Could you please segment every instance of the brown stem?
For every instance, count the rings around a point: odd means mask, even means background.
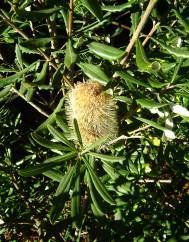
[[[23,95],[17,90],[13,87],[12,86],[11,91],[15,93],[28,103],[30,105],[40,113],[46,117],[49,117],[49,115],[35,104],[32,102],[27,100],[25,96]]]
[[[148,5],[139,23],[135,32],[134,32],[132,37],[125,51],[126,53],[125,57],[121,60],[120,64],[123,65],[124,65],[124,64],[128,57],[130,53],[130,52],[132,49],[136,40],[139,36],[139,35],[143,28],[148,18],[149,17],[152,10],[158,0],[150,0]]]
[[[74,8],[73,4],[73,0],[70,0],[69,7],[69,11],[68,26],[68,36],[71,37],[72,30],[73,16],[73,8]]]
[[[144,46],[145,46],[147,42],[148,42],[150,38],[154,33],[157,29],[160,24],[160,22],[156,23],[157,24],[154,23],[152,28],[144,40],[142,44]]]

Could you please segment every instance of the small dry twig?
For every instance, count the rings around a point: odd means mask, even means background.
[[[12,86],[11,91],[15,93],[28,103],[30,105],[40,113],[46,117],[49,117],[49,115],[35,104],[32,102],[27,100],[25,96],[23,95],[17,90],[13,87]]]
[[[72,30],[73,16],[73,11],[74,5],[73,4],[73,0],[70,0],[69,8],[69,12],[68,25],[68,36],[71,37]]]
[[[126,49],[125,52],[126,52],[126,56],[121,60],[120,64],[123,65],[124,65],[124,64],[128,57],[130,53],[130,52],[132,49],[136,40],[139,36],[139,35],[143,28],[147,20],[150,15],[151,12],[157,1],[158,0],[150,0],[148,5],[144,13],[144,14],[141,19],[135,32],[134,32],[129,44]]]

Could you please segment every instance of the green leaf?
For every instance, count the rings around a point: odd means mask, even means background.
[[[101,8],[101,7],[98,0],[81,0],[83,6],[87,8],[91,13],[93,15],[100,21],[103,19],[103,14]]]
[[[52,168],[61,164],[65,161],[73,158],[77,156],[77,152],[71,152],[64,155],[61,155],[50,158],[46,160],[41,164],[35,166],[29,167],[25,169],[20,170],[19,173],[20,175],[25,177],[29,176],[33,176],[38,175],[51,169]]]
[[[93,42],[88,45],[88,46],[90,50],[91,51],[95,53],[97,55],[103,58],[111,61],[115,60],[119,60],[125,53],[125,52],[117,48],[109,46],[109,45],[102,44],[97,42]]]
[[[78,124],[76,119],[73,120],[74,129],[77,139],[80,145],[82,146],[82,138],[80,133]]]
[[[136,61],[137,67],[138,67],[140,71],[144,71],[149,72],[150,70],[150,62],[148,60],[143,47],[139,39],[137,39],[136,42]]]
[[[12,85],[9,85],[5,87],[0,91],[0,100],[2,100],[7,97],[10,93],[10,91],[12,87]]]
[[[36,133],[32,133],[32,137],[36,142],[42,146],[50,149],[61,150],[65,150],[66,147],[61,144],[49,141],[49,140],[42,137]]]
[[[175,9],[173,9],[173,11],[178,19],[180,23],[184,28],[187,33],[189,32],[189,24],[186,20],[185,22],[184,16],[183,18],[180,13]]]
[[[65,67],[64,63],[61,63],[56,70],[53,75],[52,82],[52,87],[55,89],[60,89],[62,84],[61,83],[63,76],[63,72],[64,74]]]
[[[102,165],[104,169],[111,178],[113,180],[114,180],[118,179],[120,175],[119,174],[116,170],[116,169],[111,166],[111,165],[107,163],[103,163],[103,165]]]
[[[35,81],[34,79],[34,82],[38,82],[39,84],[39,81],[42,85],[43,81],[45,81],[47,75],[48,67],[48,61],[47,61],[45,62],[44,62],[43,66],[40,72],[40,74],[39,72]]]
[[[80,187],[80,176],[79,169],[77,170],[78,174],[76,174],[77,177],[75,183],[72,196],[71,201],[71,216],[75,221],[75,222],[76,227],[78,223],[77,223],[81,213],[80,202],[81,198]]]
[[[67,139],[63,133],[53,127],[53,126],[49,124],[47,125],[48,129],[53,136],[54,138],[63,143],[71,148],[75,150],[75,148],[73,144],[68,140]]]
[[[164,106],[168,104],[163,104],[152,101],[148,99],[142,98],[140,99],[136,99],[136,102],[142,106],[143,107],[149,109],[155,108],[159,108]]]
[[[75,166],[70,167],[66,173],[61,180],[59,185],[56,191],[55,196],[58,196],[62,194],[62,193],[66,193],[68,192],[71,185],[72,180],[74,176],[76,168],[76,164]]]
[[[33,22],[40,21],[44,18],[46,18],[53,14],[54,13],[60,10],[62,8],[60,7],[54,7],[56,8],[44,9],[28,11],[21,9],[17,9],[16,12],[20,18],[24,19],[25,20],[29,20]]]
[[[57,106],[54,110],[52,114],[40,125],[39,126],[36,130],[37,131],[43,130],[43,129],[47,128],[48,123],[49,124],[53,124],[55,122],[56,114],[56,113],[60,112],[64,103],[66,96],[65,96],[61,98]]]
[[[107,202],[112,205],[115,205],[115,202],[114,201],[101,181],[96,175],[93,170],[89,164],[87,160],[84,159],[84,162],[86,166],[90,176],[96,189],[103,199]]]
[[[56,170],[52,169],[53,170],[49,170],[43,173],[43,175],[47,176],[48,177],[54,181],[56,181],[60,183],[61,179],[62,179],[63,175],[62,173]]]
[[[61,115],[57,114],[56,115],[56,123],[58,127],[62,129],[63,132],[68,133],[69,133],[69,129],[65,122],[64,121]]]
[[[88,77],[92,80],[94,80],[102,84],[102,85],[106,85],[107,83],[111,81],[107,75],[105,74],[101,68],[101,67],[91,64],[85,63],[79,63],[78,65]]]
[[[168,129],[164,127],[158,123],[155,122],[147,119],[137,117],[136,119],[141,121],[155,128],[163,131],[167,130]]]
[[[13,73],[17,72],[17,70],[9,68],[2,66],[0,66],[0,73],[10,73],[15,72]]]
[[[0,87],[3,87],[12,83],[14,83],[19,80],[19,78],[23,77],[21,76],[33,70],[34,69],[37,62],[35,62],[33,63],[24,69],[20,71],[13,75],[0,79]]]
[[[20,43],[21,46],[28,49],[34,49],[34,50],[38,48],[46,47],[52,40],[52,38],[51,37],[47,37],[45,38],[41,38],[29,40],[24,41]]]
[[[109,155],[101,154],[93,152],[92,152],[87,153],[91,156],[93,156],[93,157],[101,159],[107,161],[112,162],[110,163],[118,162],[122,163],[126,158],[122,156],[117,156],[119,157]]]
[[[77,59],[77,55],[74,50],[72,46],[71,40],[68,40],[67,45],[66,43],[66,48],[64,62],[65,66],[69,69],[71,68],[74,63],[75,63]]]
[[[161,88],[167,85],[167,83],[163,83],[158,81],[154,79],[152,80],[153,79],[148,79],[149,84],[150,82],[151,87],[156,88]]]
[[[164,49],[170,54],[177,56],[175,57],[184,58],[189,58],[189,51],[185,49],[183,49],[176,47],[175,48],[167,45],[160,41],[151,37],[152,40],[159,45]]]
[[[66,11],[63,9],[61,9],[60,12],[63,18],[66,29],[67,33],[68,31],[68,16],[67,11]]]
[[[132,7],[132,5],[137,1],[135,0],[131,0],[129,1],[126,3],[125,3],[118,5],[105,5],[100,8],[104,11],[113,12],[119,12],[123,11],[128,8]]]
[[[143,81],[138,80],[132,76],[127,73],[128,72],[122,71],[117,71],[116,74],[126,81],[126,82],[136,84],[140,86],[149,87],[151,87],[147,84],[142,82]]]
[[[90,145],[85,148],[81,153],[81,155],[82,155],[90,151],[90,150],[94,150],[94,149],[99,147],[105,143],[107,141],[108,137],[109,136],[105,136],[101,138],[100,138]]]
[[[103,216],[104,214],[104,213],[103,209],[101,205],[102,203],[98,193],[97,192],[92,182],[89,174],[87,170],[86,173],[87,171],[87,184],[89,187],[90,195],[93,203],[97,211],[97,215],[99,216]]]
[[[20,48],[20,47],[17,43],[16,45],[15,50],[16,55],[16,59],[18,62],[21,68],[22,70],[23,68],[22,54]]]

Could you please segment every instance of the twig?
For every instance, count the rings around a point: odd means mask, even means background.
[[[157,29],[160,24],[160,22],[155,23],[157,24],[153,23],[153,27],[152,28],[144,40],[142,44],[144,46],[145,46],[147,42],[148,42],[150,38]]]
[[[55,17],[56,19],[56,14],[53,14],[52,18],[53,18],[52,20],[50,16],[49,20],[47,17],[47,24],[50,36],[52,37],[51,44],[51,48],[52,50],[56,50],[58,46],[57,45],[57,37],[56,24]],[[53,56],[55,60],[56,63],[60,63],[60,59],[59,59],[57,54],[53,54]]]
[[[115,21],[112,21],[112,24],[119,27],[123,28],[130,31],[130,27],[127,26],[119,23]]]
[[[129,135],[132,135],[144,130],[148,129],[148,128],[152,126],[150,125],[146,125],[146,126],[139,128],[133,131],[129,132]]]
[[[29,40],[29,37],[21,30],[14,25],[4,14],[0,13],[0,16],[3,20],[4,21],[13,28],[16,32],[20,34],[24,39]]]
[[[73,6],[74,8],[73,4],[73,0],[70,0],[69,7],[69,11],[68,26],[68,36],[71,37],[72,30],[73,16]]]
[[[115,139],[110,142],[109,143],[109,144],[113,144],[120,140],[136,139],[141,139],[145,137],[143,136],[136,136],[138,135],[134,136],[129,136],[121,135],[121,136]]]
[[[137,181],[140,183],[164,183],[169,184],[173,181],[170,179],[162,179],[158,180],[152,179],[141,179]]]
[[[23,95],[17,90],[13,87],[12,86],[11,91],[15,93],[28,103],[30,105],[40,113],[46,117],[49,117],[49,115],[35,104],[32,102],[27,100],[25,96]]]
[[[126,55],[120,62],[121,65],[125,65],[124,64],[128,57],[130,52],[132,49],[135,42],[143,28],[153,8],[158,0],[150,0],[150,1],[144,13],[144,14],[141,19],[135,32],[134,32],[129,44],[126,49],[126,51],[125,49]]]

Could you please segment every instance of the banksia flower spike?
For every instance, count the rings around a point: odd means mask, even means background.
[[[79,129],[84,146],[88,145],[105,136],[108,136],[107,141],[116,138],[118,130],[118,126],[116,108],[116,104],[111,95],[104,92],[101,84],[94,82],[86,82],[84,83],[79,83],[70,91],[68,95],[68,99],[66,107],[66,112],[70,128],[73,130],[73,122],[75,118],[77,120]]]

